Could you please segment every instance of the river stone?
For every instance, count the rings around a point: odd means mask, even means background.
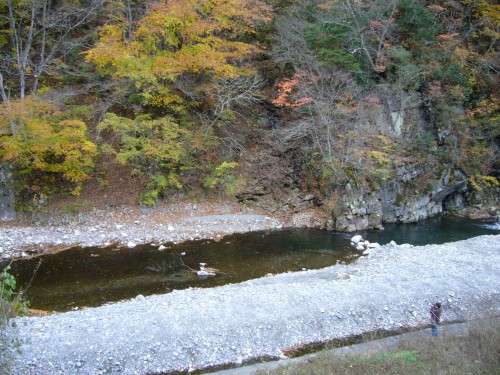
[[[362,242],[362,236],[360,235],[356,235],[351,238],[351,242],[356,244],[360,242],[361,240]]]
[[[345,273],[341,273],[337,275],[337,279],[342,280],[347,280],[351,278],[350,274],[343,272]]]

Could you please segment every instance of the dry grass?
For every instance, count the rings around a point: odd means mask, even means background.
[[[301,364],[285,366],[278,370],[260,371],[257,375],[333,375],[337,374],[370,375],[405,374],[420,375],[437,374],[441,375],[472,374],[476,375],[480,374],[491,375],[500,374],[500,332],[497,319],[486,319],[471,323],[468,334],[460,336],[436,337],[431,336],[424,340],[412,340],[401,342],[396,350],[392,350],[376,354],[336,357],[326,352]]]

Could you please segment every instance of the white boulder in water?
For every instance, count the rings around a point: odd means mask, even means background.
[[[199,270],[198,272],[197,270],[197,275],[200,276],[215,276],[216,274],[212,272],[210,272],[203,270]]]
[[[360,235],[356,235],[352,237],[351,240],[352,243],[356,244],[363,240],[362,236]]]
[[[196,272],[198,276],[215,276],[217,270],[212,268],[204,268],[206,267],[206,263],[200,263],[200,270]]]

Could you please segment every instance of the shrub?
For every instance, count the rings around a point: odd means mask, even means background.
[[[54,192],[56,182],[70,187],[70,192],[74,195],[78,195],[84,181],[90,178],[89,174],[92,170],[94,165],[93,159],[96,155],[96,146],[86,138],[87,127],[83,121],[49,103],[31,98],[20,101],[13,101],[2,104],[0,108],[0,159],[13,165],[15,177],[20,187],[18,191],[20,198],[29,202],[36,196],[49,195]]]
[[[108,146],[107,150],[115,153],[117,161],[123,164],[131,164],[134,168],[133,173],[146,176],[150,181],[143,196],[143,203],[149,205],[153,204],[167,192],[171,189],[178,189],[183,188],[178,178],[181,172],[189,169],[191,141],[191,134],[187,129],[183,128],[171,116],[165,116],[154,120],[149,115],[139,115],[134,120],[118,116],[112,113],[108,113],[103,121],[98,126],[99,130],[110,129],[120,137],[121,143],[117,152]]]
[[[243,183],[242,179],[238,179],[235,169],[239,164],[235,162],[226,162],[225,160],[222,164],[215,168],[209,176],[205,178],[204,183],[204,187],[212,191],[215,191],[220,194],[231,195],[235,193],[239,187],[241,187]]]

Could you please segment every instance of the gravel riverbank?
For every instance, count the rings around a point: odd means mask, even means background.
[[[41,217],[37,220],[0,223],[0,258],[7,259],[14,257],[28,256],[56,251],[76,246],[105,246],[113,244],[132,247],[139,244],[156,243],[179,243],[187,240],[204,239],[217,239],[229,234],[280,228],[284,226],[321,226],[321,221],[313,211],[285,217],[251,209],[240,204],[222,201],[218,202],[164,204],[145,211],[132,207],[101,210],[96,209],[91,212],[76,214],[65,213]]]
[[[112,305],[34,318],[17,318],[15,327],[8,334],[20,340],[19,352],[14,351],[10,374],[156,374],[209,368],[226,364],[233,365],[260,358],[280,358],[290,348],[298,345],[344,338],[378,329],[395,330],[404,327],[420,327],[428,325],[428,310],[431,303],[439,300],[444,304],[443,321],[470,319],[500,312],[500,235],[479,237],[454,243],[416,247],[405,245],[379,247],[349,265],[336,265],[325,269],[283,274],[209,289],[189,289],[156,296],[142,297]]]

